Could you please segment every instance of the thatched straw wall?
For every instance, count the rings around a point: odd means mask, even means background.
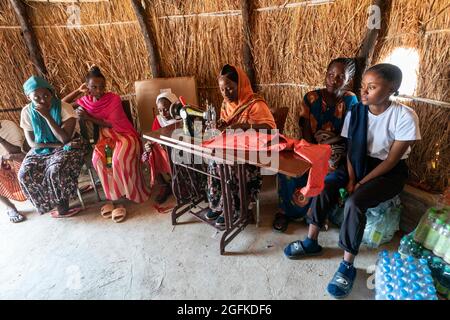
[[[284,132],[298,138],[297,110],[303,95],[308,91],[323,84],[325,69],[330,59],[340,56],[355,57],[365,33],[370,0],[337,0],[332,3],[275,10],[254,12],[252,42],[258,88],[272,108],[289,107],[290,111]],[[94,63],[101,67],[108,79],[110,89],[124,95],[134,93],[134,81],[151,77],[145,44],[130,1],[111,0],[91,3],[80,2],[82,29],[70,29],[65,27],[68,16],[66,10],[69,4],[50,2],[45,3],[28,1],[28,12],[36,31],[50,79],[63,95],[76,88],[82,80],[88,66]],[[243,39],[239,0],[184,1],[180,0],[144,0],[149,21],[155,32],[157,45],[161,58],[161,66],[164,76],[196,75],[200,101],[206,99],[218,106],[221,100],[215,77],[223,63],[243,65],[241,50]],[[449,87],[450,9],[446,0],[394,0],[387,15],[388,26],[375,50],[374,63],[382,61],[395,47],[402,46],[417,48],[421,58],[418,85],[415,96],[449,102]],[[447,185],[449,154],[448,149],[449,123],[448,109],[428,104],[409,102],[420,116],[423,140],[414,147],[410,162],[413,179],[425,188],[441,190]],[[19,26],[7,1],[0,1],[0,8],[0,100],[0,109],[22,106],[26,101],[22,94],[21,84],[33,71],[18,28],[5,28],[1,26]],[[257,9],[296,2],[281,0],[253,0],[253,6]],[[438,148],[440,153],[437,169],[433,169],[432,161]],[[0,115],[18,120],[18,112]],[[195,15],[220,11],[223,15]]]

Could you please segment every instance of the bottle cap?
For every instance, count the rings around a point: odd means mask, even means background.
[[[412,264],[408,265],[408,270],[411,271],[416,271],[417,270],[417,266],[415,264]]]
[[[386,286],[386,291],[390,293],[393,292],[394,288],[392,285],[388,284]]]
[[[388,301],[389,300],[395,300],[395,299],[394,295],[390,294],[387,296]]]
[[[425,276],[424,280],[426,284],[433,284],[433,279],[430,275],[426,275],[428,276]]]
[[[397,252],[396,251],[393,255],[393,258],[396,259],[401,259],[401,255]]]
[[[412,288],[413,286],[413,290],[418,291],[420,291],[421,287],[420,284],[416,283],[413,283]]]
[[[412,281],[417,281],[419,279],[419,275],[415,272],[411,274],[410,277]]]
[[[436,294],[436,288],[435,290],[434,286],[431,286],[431,285],[427,287],[427,292],[430,294]]]
[[[403,298],[405,298],[409,296],[409,294],[407,290],[405,289],[401,289],[401,294]]]
[[[414,300],[424,300],[424,298],[422,294],[418,293],[417,292],[414,296]]]
[[[406,260],[408,263],[411,263],[415,261],[415,260],[413,256],[408,256]]]
[[[425,258],[421,258],[420,260],[419,258],[419,263],[422,265],[427,265],[428,262],[427,261]]]

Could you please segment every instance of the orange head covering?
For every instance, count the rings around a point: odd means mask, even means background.
[[[244,112],[247,108],[257,101],[265,101],[262,97],[254,93],[249,79],[245,72],[239,67],[232,66],[227,63],[222,69],[220,73],[219,77],[224,75],[228,73],[234,69],[238,76],[237,82],[238,88],[238,103],[233,102],[231,103],[224,101],[222,106],[220,115],[222,120],[229,124],[240,122],[239,120]]]

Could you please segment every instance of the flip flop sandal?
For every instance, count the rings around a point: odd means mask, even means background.
[[[80,192],[83,194],[88,192],[94,189],[92,185],[88,184],[90,185],[86,185],[81,188],[80,187]]]
[[[13,223],[19,223],[25,220],[25,216],[21,215],[17,210],[8,210],[7,213],[9,217],[9,220]]]
[[[79,213],[82,209],[81,207],[77,207],[75,208],[69,209],[66,214],[62,215],[56,210],[52,211],[50,214],[52,218],[66,218],[71,217]]]
[[[276,213],[274,221],[272,225],[273,229],[273,230],[278,232],[283,233],[287,230],[289,222],[289,218],[286,215],[279,212],[277,213]]]
[[[328,286],[327,290],[334,298],[339,299],[347,297],[350,293],[351,292],[354,281],[355,280],[352,280],[344,274],[338,271],[334,274],[334,275],[331,281]],[[336,295],[331,293],[329,289],[330,286],[335,286],[339,288],[343,293],[342,295]]]
[[[123,221],[126,217],[126,209],[123,207],[118,207],[112,211],[112,220],[117,223],[119,223]]]
[[[100,212],[102,217],[108,219],[112,217],[112,211],[115,209],[113,204],[111,203],[107,203],[101,207],[101,212]]]
[[[316,256],[321,255],[322,253],[322,248],[319,244],[319,251],[313,252],[306,252],[301,241],[297,239],[297,241],[292,242],[284,249],[284,253],[287,258],[294,260],[301,259],[305,257]],[[286,254],[287,248],[290,248],[290,254]]]

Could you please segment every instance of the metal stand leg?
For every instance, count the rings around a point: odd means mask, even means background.
[[[88,166],[87,165],[89,175],[90,177],[91,183],[93,187],[96,194],[97,200],[100,201],[101,201],[101,199],[98,191],[97,186],[95,182],[94,177],[92,171],[92,169]]]
[[[81,193],[79,188],[77,188],[77,194],[83,210],[85,209],[85,205],[83,200],[82,197]]]

